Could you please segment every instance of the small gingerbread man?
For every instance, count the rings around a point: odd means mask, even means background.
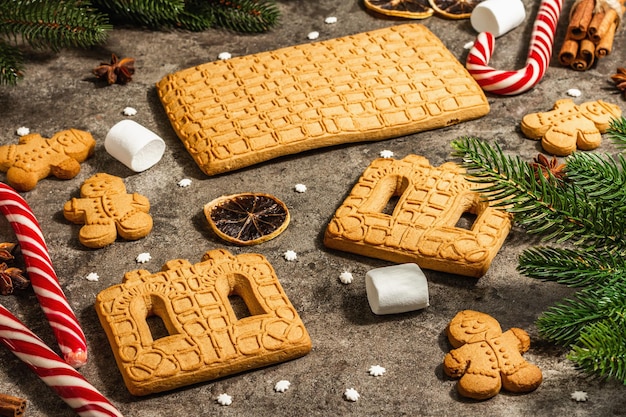
[[[453,378],[460,378],[457,387],[459,393],[465,397],[481,400],[491,398],[500,392],[501,388],[511,392],[523,393],[535,390],[542,383],[542,373],[538,367],[527,362],[522,356],[530,347],[530,337],[523,329],[512,328],[503,333],[497,320],[485,313],[469,310],[465,310],[460,312],[452,319],[447,328],[448,339],[454,348],[444,357],[444,373]]]
[[[91,134],[87,132],[75,129],[69,129],[57,133],[51,138],[45,138],[37,134],[29,134],[21,137],[18,144],[13,144],[0,146],[0,171],[7,172],[7,182],[18,191],[28,191],[34,188],[38,181],[51,175],[61,179],[72,179],[80,172],[80,164],[93,154],[96,143]]]
[[[148,214],[150,205],[146,197],[136,193],[128,194],[121,178],[104,173],[98,173],[86,180],[81,187],[81,198],[74,198],[65,203],[63,211],[65,218],[73,223],[84,224],[79,233],[79,241],[85,246],[92,248],[101,248],[114,242],[118,235],[127,240],[136,240],[146,236],[151,231],[153,224],[152,217]]]
[[[617,118],[621,115],[621,109],[616,105],[599,100],[576,105],[571,99],[562,99],[557,101],[551,111],[529,114],[523,117],[520,128],[526,137],[537,140],[541,139],[542,146],[545,151],[556,156],[566,156],[577,150],[591,150],[600,146],[602,140],[601,133],[605,133],[609,126],[612,119]]]

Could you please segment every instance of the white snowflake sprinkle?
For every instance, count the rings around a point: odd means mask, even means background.
[[[283,393],[289,389],[291,384],[288,380],[280,380],[275,384],[274,389],[277,392]]]
[[[374,365],[370,367],[368,371],[371,376],[375,376],[376,377],[384,375],[384,374],[386,371],[387,370],[383,367],[378,365]]]
[[[319,38],[320,35],[319,32],[315,31],[311,31],[313,32],[308,33],[307,38],[310,40],[314,40],[318,38]]]
[[[571,399],[572,399],[578,402],[584,402],[588,400],[588,394],[584,391],[574,391],[571,395]]]
[[[192,180],[187,178],[183,178],[185,179],[182,179],[176,184],[180,187],[185,188],[190,186],[192,182]]]
[[[382,150],[379,155],[383,158],[391,158],[394,156],[394,152],[390,150]]]
[[[286,261],[295,261],[297,258],[297,254],[295,251],[291,250],[287,250],[283,255]]]
[[[579,90],[575,88],[574,88],[567,90],[566,94],[569,96],[574,97],[580,97],[582,94],[583,93]]]
[[[125,116],[134,116],[137,114],[137,110],[135,108],[131,107],[125,107],[122,112]]]
[[[474,42],[472,41],[465,43],[464,45],[464,49],[470,49],[474,46]]]
[[[349,401],[356,402],[360,398],[360,394],[353,388],[349,388],[345,390],[344,394],[345,398]]]
[[[232,404],[232,396],[229,395],[225,393],[219,394],[216,400],[220,405],[224,406],[228,406]]]
[[[151,255],[147,252],[145,252],[138,255],[137,254],[136,261],[138,263],[146,263],[151,260]]]
[[[226,60],[232,58],[232,54],[228,52],[222,52],[218,54],[218,59],[221,60]]]
[[[296,184],[294,188],[296,192],[301,193],[303,193],[307,191],[307,188],[305,184]]]
[[[19,136],[24,136],[30,134],[30,130],[28,127],[22,126],[23,127],[19,127],[16,131],[16,134]]]
[[[339,278],[342,284],[350,284],[352,283],[354,278],[352,273],[348,271],[345,271],[340,274]]]
[[[329,16],[323,21],[327,24],[332,24],[337,23],[337,17],[333,16]]]
[[[86,276],[86,279],[87,281],[96,282],[99,280],[99,275],[93,271]]]

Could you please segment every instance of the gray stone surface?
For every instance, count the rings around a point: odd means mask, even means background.
[[[296,416],[300,415],[435,416],[597,416],[626,415],[626,397],[622,384],[584,377],[566,358],[567,350],[541,340],[534,323],[541,312],[571,292],[568,288],[527,278],[516,272],[517,258],[523,249],[538,242],[518,229],[512,231],[487,274],[478,280],[425,270],[430,290],[430,307],[419,312],[375,317],[367,303],[364,278],[366,271],[391,263],[325,249],[321,241],[326,224],[367,165],[384,149],[392,150],[398,159],[412,153],[424,155],[436,166],[450,159],[450,141],[465,134],[481,137],[530,161],[540,150],[539,143],[523,138],[518,127],[523,114],[547,110],[571,88],[581,89],[577,103],[599,99],[624,106],[608,77],[626,61],[623,30],[616,35],[615,52],[584,73],[560,67],[555,58],[544,79],[532,91],[516,97],[489,96],[491,111],[485,118],[442,129],[379,142],[338,146],[283,158],[215,177],[203,176],[173,132],[156,95],[154,84],[170,72],[216,59],[225,50],[236,56],[307,42],[307,33],[316,30],[323,40],[404,22],[369,14],[358,1],[280,1],[283,20],[276,29],[261,35],[243,35],[221,30],[192,33],[179,31],[157,32],[134,28],[115,28],[105,46],[85,50],[64,50],[58,53],[28,51],[26,78],[16,87],[0,86],[0,144],[17,142],[16,129],[23,125],[46,136],[71,127],[90,131],[98,142],[95,155],[83,164],[78,177],[67,181],[47,179],[24,195],[41,223],[60,282],[86,333],[90,351],[90,362],[80,371],[127,416],[140,417],[198,415]],[[167,260],[181,258],[197,262],[206,250],[225,247],[234,253],[260,252],[271,261],[284,288],[308,328],[313,342],[313,352],[298,360],[147,397],[133,397],[126,390],[92,304],[99,291],[120,282],[125,272],[142,268],[156,273]],[[535,392],[523,395],[504,393],[480,403],[459,398],[454,382],[442,374],[442,358],[450,349],[444,330],[447,323],[461,309],[476,309],[497,317],[503,328],[520,327],[531,333],[532,347],[525,357],[543,370],[544,382]],[[99,251],[86,249],[76,240],[80,226],[69,224],[61,215],[64,202],[78,195],[81,182],[99,171],[123,177],[129,191],[141,193],[150,199],[155,228],[147,238],[133,242],[120,241]],[[284,200],[292,213],[292,223],[280,237],[255,247],[227,246],[210,233],[202,212],[203,205],[220,195],[248,191],[271,193]],[[162,136],[168,148],[158,165],[142,173],[134,173],[106,153],[103,142],[108,129],[123,118],[122,108],[133,106],[139,111],[133,119]],[[0,392],[29,399],[27,416],[73,416],[72,410],[6,349],[0,349]],[[502,69],[522,68],[539,1],[526,0],[527,19],[521,27],[497,40],[492,65]],[[53,336],[31,290],[0,301],[56,350]],[[462,62],[468,52],[463,46],[475,38],[468,20],[454,21],[434,17],[423,21]],[[131,84],[103,86],[89,73],[99,62],[108,60],[111,53],[137,58],[137,72]],[[565,6],[557,35],[556,50],[561,46],[569,5]],[[233,395],[233,405],[224,408],[214,401],[221,392]],[[362,396],[356,403],[343,399],[345,388],[355,388]],[[378,379],[367,374],[369,366],[383,365],[388,372]],[[281,378],[292,382],[286,393],[274,393],[273,386]],[[356,276],[352,285],[342,285],[337,278],[346,269]],[[575,390],[587,391],[590,401],[577,403],[569,398]],[[141,266],[135,262],[136,255],[149,251],[153,260]],[[13,240],[8,222],[2,219],[2,240]],[[298,260],[287,263],[281,255],[287,250],[297,251]],[[307,193],[296,193],[293,186],[299,182],[309,187]],[[193,179],[189,189],[176,186],[181,178]],[[598,151],[615,152],[615,148],[606,140]],[[92,271],[101,276],[97,283],[84,279]],[[339,18],[334,26],[323,23],[327,15]]]

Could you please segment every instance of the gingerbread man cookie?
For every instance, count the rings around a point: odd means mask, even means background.
[[[151,231],[153,223],[152,218],[148,213],[150,206],[148,199],[144,196],[136,193],[128,194],[121,178],[104,173],[98,173],[86,180],[81,187],[81,198],[74,198],[64,204],[63,213],[66,219],[76,224],[84,224],[79,233],[79,241],[85,246],[92,248],[101,248],[114,242],[118,235],[127,240],[136,240],[146,236]]]
[[[447,328],[448,339],[454,348],[444,358],[444,372],[451,377],[460,379],[457,385],[458,392],[465,397],[481,400],[491,398],[500,392],[501,388],[511,392],[524,393],[532,391],[542,383],[542,373],[538,367],[527,362],[522,356],[530,347],[530,337],[523,329],[512,328],[503,333],[497,320],[487,314],[470,310],[465,310],[460,312],[452,319]]]
[[[7,173],[7,182],[18,191],[28,191],[34,188],[38,181],[51,175],[61,179],[70,179],[76,176],[80,170],[80,163],[93,154],[96,143],[91,134],[80,130],[70,129],[56,133],[51,139],[44,138],[38,134],[31,134],[21,137],[18,144],[0,146],[0,170]]]
[[[548,153],[559,156],[567,156],[578,149],[585,150],[592,150],[601,145],[601,133],[606,132],[612,119],[621,116],[621,109],[616,105],[599,100],[576,105],[571,99],[563,99],[557,101],[551,111],[540,113],[534,113],[524,116],[521,123],[521,129],[525,136],[532,139],[541,140],[542,147]]]

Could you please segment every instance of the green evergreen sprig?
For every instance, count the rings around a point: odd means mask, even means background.
[[[611,180],[598,175],[598,182],[593,184],[578,184],[572,181],[563,181],[550,174],[547,179],[540,173],[536,164],[527,162],[516,156],[506,156],[497,144],[492,146],[478,139],[466,137],[453,141],[454,155],[463,158],[463,165],[467,170],[470,181],[481,184],[479,190],[496,206],[505,208],[514,215],[515,221],[529,233],[541,235],[544,240],[569,241],[576,244],[589,246],[626,245],[624,226],[626,221],[616,221],[616,214],[622,211],[623,207],[615,207],[613,200],[599,201],[589,197],[589,188],[596,192],[598,187],[611,187],[615,184]],[[594,165],[594,169],[601,173],[609,172],[614,164],[600,158],[591,158],[586,154],[581,153],[578,157],[585,159],[587,163]],[[570,166],[568,161],[566,168],[567,175],[581,175],[575,172],[577,166]]]
[[[23,59],[19,48],[4,42],[0,41],[0,85],[5,84],[15,85],[19,79],[23,77]]]
[[[278,23],[280,16],[279,8],[274,0],[57,0],[0,0],[0,84],[14,84],[21,77],[23,66],[23,56],[15,51],[15,45],[20,39],[36,48],[48,48],[55,51],[67,47],[87,47],[104,42],[108,33],[112,28],[109,22],[133,24],[154,29],[173,28],[195,31],[200,31],[217,26],[241,32],[256,33],[269,30]]]
[[[34,48],[49,48],[55,51],[67,47],[87,47],[104,42],[111,27],[108,23],[106,16],[92,8],[87,0],[0,0],[0,34],[15,41],[19,37]]]
[[[519,258],[518,270],[529,277],[570,286],[578,291],[543,312],[537,320],[538,331],[548,340],[571,348],[568,358],[584,371],[602,377],[614,378],[626,385],[626,235],[626,213],[624,208],[626,200],[626,159],[621,155],[614,157],[592,153],[576,152],[565,159],[564,177],[557,177],[538,167],[537,162],[527,162],[516,156],[507,156],[497,144],[489,144],[479,139],[466,137],[453,141],[454,155],[461,158],[469,180],[478,184],[485,197],[492,203],[512,213],[514,222],[529,232],[541,235],[545,242],[568,243],[566,247],[541,246],[525,249]],[[626,142],[626,118],[613,120],[608,131],[610,139]]]

